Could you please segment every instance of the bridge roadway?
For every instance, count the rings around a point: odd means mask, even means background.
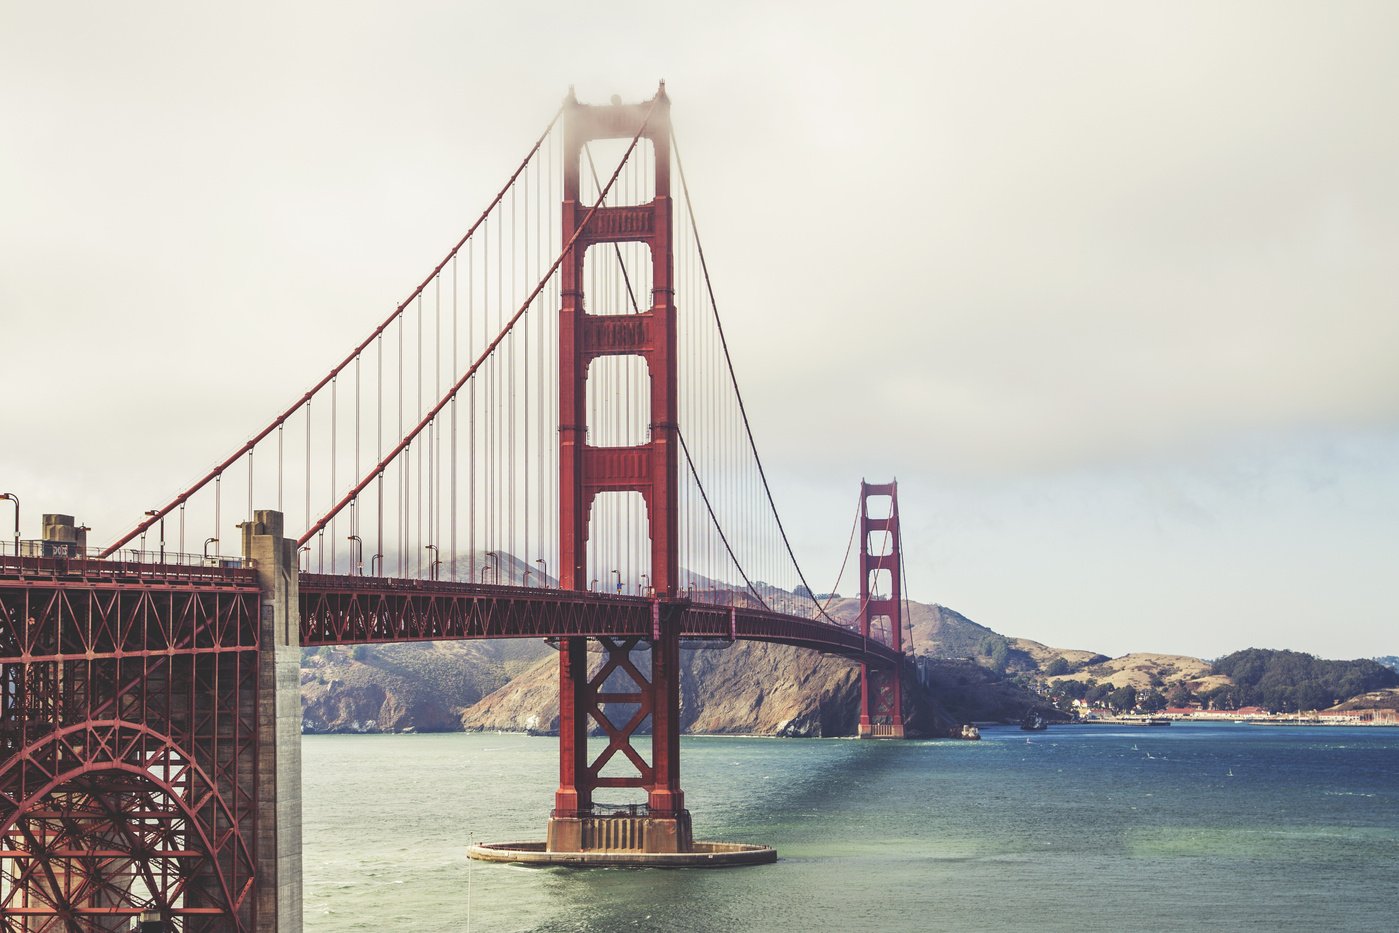
[[[896,665],[900,656],[889,646],[840,625],[744,605],[730,607],[687,598],[657,598],[535,587],[310,573],[299,573],[301,644],[306,647],[347,644],[503,638],[624,637],[653,638],[666,614],[678,614],[682,638],[721,641],[749,640],[784,644],[881,665]],[[64,656],[64,651],[41,647],[50,614],[62,616],[57,592],[148,594],[257,595],[254,572],[232,560],[217,566],[64,557],[22,558],[0,557],[0,594],[11,594],[6,604],[23,593],[25,608],[13,604],[13,616],[29,615],[30,626],[10,626],[9,651],[0,645],[0,655]],[[135,631],[114,623],[104,639],[99,635],[83,646],[83,654],[105,641],[109,651],[125,640],[114,633]],[[156,650],[181,650],[179,637]],[[130,643],[119,648],[139,652],[152,646]]]
[[[890,647],[837,624],[752,607],[716,605],[688,598],[668,599],[535,587],[304,573],[299,576],[302,646],[459,639],[563,637],[574,636],[659,638],[662,617],[677,613],[682,639],[750,640],[784,644],[874,663],[896,664],[899,656]]]

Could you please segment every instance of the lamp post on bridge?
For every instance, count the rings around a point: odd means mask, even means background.
[[[165,517],[157,510],[149,510],[144,513],[147,517],[154,518],[158,515],[160,516],[159,527],[159,555],[158,562],[164,565],[165,559]]]
[[[203,550],[203,556],[206,567],[210,562],[209,548],[209,544],[216,544],[220,541],[218,537],[211,536],[211,537],[205,539]]]
[[[363,549],[363,542],[360,536],[356,534],[347,535],[347,540],[351,542],[354,547],[352,555],[355,562],[352,568],[354,575],[363,576],[363,563],[362,559]]]
[[[378,574],[376,567],[376,562],[382,562],[384,554],[380,553],[377,553],[371,556],[371,576],[377,576]]]
[[[610,572],[616,576],[616,581],[615,590],[616,594],[621,595],[623,591],[623,586],[620,571],[616,569],[614,569]]]
[[[536,559],[535,563],[540,564],[541,566],[541,587],[548,587],[547,563],[543,557]]]
[[[15,510],[14,531],[15,556],[20,557],[20,501],[16,494],[10,493],[0,493],[0,500],[6,500],[11,501],[14,505]]]
[[[480,582],[483,586],[487,569],[491,571],[494,583],[498,583],[498,573],[494,562],[497,557],[497,552],[492,551],[488,551],[485,556],[489,563],[483,561],[480,573]]]
[[[437,580],[437,568],[441,563],[439,556],[439,549],[437,545],[433,544],[427,544],[424,548],[432,552],[433,559],[429,566],[430,579]]]
[[[640,595],[649,595],[652,588],[650,582],[650,575],[646,573],[642,573],[640,577],[645,582],[641,589]]]

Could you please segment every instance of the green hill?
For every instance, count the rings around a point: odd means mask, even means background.
[[[1399,686],[1399,672],[1372,660],[1364,659],[1345,661],[1320,659],[1312,655],[1293,651],[1250,648],[1219,658],[1213,665],[1215,672],[1229,677],[1234,684],[1221,687],[1203,697],[1213,706],[1223,708],[1256,705],[1283,712],[1325,709],[1357,695]]]

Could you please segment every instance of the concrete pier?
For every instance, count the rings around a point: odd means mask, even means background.
[[[687,852],[646,852],[630,850],[549,851],[544,842],[514,842],[477,844],[468,849],[469,857],[480,860],[522,864],[585,867],[719,868],[774,863],[777,857],[776,849],[768,846],[750,844],[696,841]]]
[[[253,563],[261,592],[260,645],[258,675],[258,732],[259,754],[256,777],[258,820],[255,854],[257,884],[255,898],[256,929],[261,933],[300,933],[302,926],[301,706],[299,688],[300,635],[298,568],[295,540],[283,537],[283,514],[274,510],[257,510],[252,521],[241,525],[243,557]]]

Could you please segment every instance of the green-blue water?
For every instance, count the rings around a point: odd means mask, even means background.
[[[698,837],[773,843],[781,859],[771,866],[711,871],[538,869],[467,862],[467,842],[541,839],[557,775],[556,740],[509,735],[323,736],[304,740],[306,929],[315,933],[335,931],[887,930],[992,931],[1399,930],[1399,729],[1174,725],[1168,728],[1059,727],[1037,734],[994,728],[979,743],[685,738],[681,770]]]

